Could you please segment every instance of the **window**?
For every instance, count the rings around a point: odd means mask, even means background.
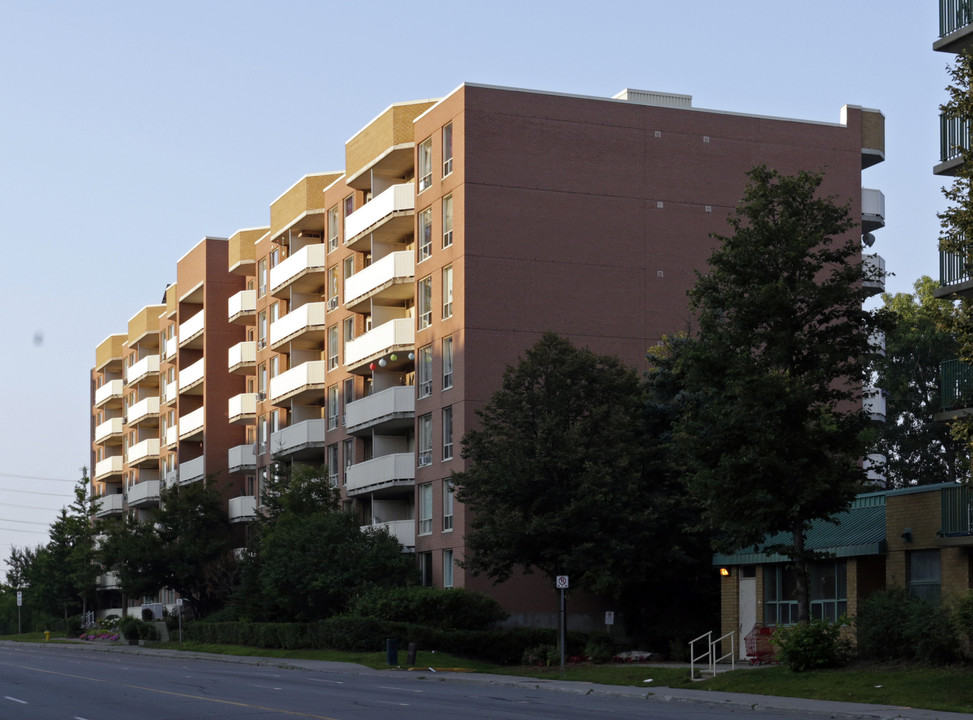
[[[432,309],[432,276],[419,280],[417,298],[418,310],[418,329],[421,330],[427,328],[431,325]]]
[[[432,533],[433,489],[431,483],[426,483],[419,486],[419,535],[427,535]]]
[[[338,444],[335,443],[328,446],[327,451],[327,465],[329,476],[329,484],[333,487],[338,487],[339,472],[338,449]]]
[[[280,359],[280,355],[272,355],[269,360],[269,377],[272,379],[279,375]]]
[[[267,259],[265,258],[258,261],[258,279],[257,296],[262,297],[267,293],[268,274]]]
[[[451,265],[442,269],[442,289],[443,305],[442,316],[444,319],[452,316],[453,312],[453,269]]]
[[[449,479],[443,480],[443,531],[452,531],[453,527],[454,503],[454,488],[452,483]]]
[[[443,380],[443,390],[450,389],[453,385],[453,339],[451,336],[443,339],[442,344]]]
[[[432,215],[431,207],[419,212],[418,224],[419,234],[418,255],[417,262],[421,262],[431,257],[432,243],[432,225],[431,221]]]
[[[337,369],[339,363],[338,358],[338,326],[334,325],[328,328],[327,335],[328,356],[327,363],[327,370],[332,370]]]
[[[281,302],[275,302],[269,306],[269,321],[271,325],[279,319],[280,314]]]
[[[259,418],[258,429],[258,451],[260,454],[267,452],[269,443],[268,421],[266,416],[262,416]]]
[[[417,361],[418,397],[423,398],[432,394],[432,346],[428,345],[419,349]]]
[[[418,146],[418,191],[420,193],[431,186],[432,174],[432,138],[427,138]]]
[[[334,266],[327,269],[327,287],[328,295],[327,310],[332,311],[338,308],[338,267]]]
[[[338,400],[338,385],[331,385],[327,391],[327,405],[328,421],[327,425],[329,430],[335,430],[338,426],[339,403]]]
[[[343,209],[344,219],[354,212],[354,196],[353,194],[346,197],[343,202]]]
[[[348,317],[343,320],[343,333],[344,341],[346,344],[354,339],[355,320],[354,317]]]
[[[451,405],[442,409],[442,430],[443,440],[442,457],[443,461],[452,459],[453,455],[453,413]]]
[[[419,418],[418,425],[418,467],[430,466],[432,462],[432,418],[431,414],[425,414]]]
[[[343,441],[344,470],[343,471],[342,484],[347,484],[347,478],[348,468],[354,464],[354,438],[350,438]]]
[[[257,388],[258,394],[265,395],[267,390],[267,367],[266,363],[261,363],[258,368],[257,377]]]
[[[442,553],[443,563],[443,588],[452,588],[454,583],[453,576],[454,563],[453,560],[453,549],[444,549]]]
[[[443,176],[449,175],[452,171],[453,152],[452,143],[452,122],[443,127],[442,134]]]
[[[418,560],[420,575],[420,579],[421,585],[426,587],[431,586],[433,582],[432,575],[432,552],[424,552],[418,554]]]
[[[907,562],[907,584],[910,594],[920,598],[933,605],[939,605],[941,592],[941,563],[939,550],[926,550],[922,551],[911,551],[906,554]]]
[[[269,255],[269,264],[270,268],[274,268],[279,264],[281,257],[281,250],[279,246],[275,246],[271,251]]]
[[[343,279],[347,280],[350,276],[354,275],[355,269],[355,265],[354,256],[347,256],[343,261]]]
[[[267,311],[265,309],[259,313],[258,320],[258,349],[262,349],[266,347],[268,330],[268,318]]]
[[[355,382],[353,378],[348,378],[344,381],[343,394],[343,399],[344,407],[347,408],[348,404],[352,403],[355,399],[354,388]]]
[[[442,247],[445,248],[451,246],[453,241],[453,197],[450,195],[443,199],[442,203],[443,223],[442,221],[443,233],[443,238]]]
[[[812,564],[809,569],[810,614],[812,618],[835,620],[847,612],[846,562],[842,560]],[[784,565],[765,565],[764,570],[764,623],[768,625],[792,625],[798,621],[798,606],[796,592],[796,578],[792,569]]]
[[[333,206],[328,212],[327,222],[328,230],[328,248],[329,252],[337,249],[339,242],[339,225],[338,206]]]

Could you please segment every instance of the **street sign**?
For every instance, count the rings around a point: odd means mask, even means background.
[[[569,577],[565,575],[560,576],[556,576],[556,589],[565,589],[569,588]]]
[[[605,625],[614,625],[614,611],[605,611]]]
[[[20,607],[22,606],[22,591],[17,591],[17,606]]]

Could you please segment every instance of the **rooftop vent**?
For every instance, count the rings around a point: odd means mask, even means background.
[[[687,95],[627,88],[616,94],[613,98],[638,104],[656,106],[686,108],[692,108],[692,95]]]

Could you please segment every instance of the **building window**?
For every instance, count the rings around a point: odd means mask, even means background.
[[[423,398],[432,394],[432,346],[428,345],[419,349],[417,361],[418,391],[418,397]]]
[[[454,502],[454,488],[452,483],[449,479],[443,480],[443,531],[453,531]]]
[[[343,320],[343,331],[344,341],[346,344],[354,339],[355,335],[354,333],[355,325],[354,317],[349,317]]]
[[[345,219],[354,212],[354,195],[352,194],[344,198],[343,205],[343,214]]]
[[[258,278],[257,295],[258,297],[262,297],[267,293],[268,274],[267,259],[265,258],[258,261],[258,270],[257,274]]]
[[[327,310],[330,311],[337,309],[339,303],[338,298],[338,267],[334,266],[327,269],[327,287],[328,295]]]
[[[431,483],[426,483],[419,486],[419,535],[427,535],[432,533],[433,499],[433,489]]]
[[[339,242],[339,223],[338,206],[335,206],[328,210],[328,248],[329,252],[337,249]]]
[[[329,484],[333,487],[338,487],[339,473],[338,444],[334,443],[327,447],[327,466],[329,477]]]
[[[257,345],[258,349],[264,349],[267,343],[268,327],[268,316],[266,310],[262,310],[258,316],[258,336],[257,334],[258,341]]]
[[[257,390],[259,395],[266,396],[267,386],[267,367],[266,363],[262,363],[258,366],[257,379]],[[257,399],[263,399],[262,397]]]
[[[272,379],[279,375],[280,361],[280,356],[275,354],[270,357],[269,362],[269,377]]]
[[[810,614],[813,619],[826,619],[833,621],[847,613],[847,579],[846,560],[813,563],[809,569]],[[798,620],[798,605],[796,591],[796,577],[791,567],[779,565],[764,565],[764,623],[768,625],[789,625],[796,624]]]
[[[941,562],[939,550],[925,550],[921,551],[911,551],[906,554],[907,564],[907,584],[909,593],[926,601],[934,606],[939,605],[941,593]]]
[[[443,339],[442,344],[443,380],[443,390],[450,389],[453,385],[453,339],[451,336]]]
[[[347,478],[348,470],[354,463],[354,438],[350,438],[343,441],[343,452],[344,460],[342,484],[347,484]]]
[[[431,207],[419,212],[418,224],[419,234],[418,255],[417,262],[421,262],[431,257],[432,243],[432,225],[431,221],[432,215]]]
[[[421,192],[430,187],[432,178],[432,138],[427,138],[418,146],[418,192]]]
[[[432,565],[432,552],[424,552],[418,554],[418,560],[420,576],[420,581],[422,586],[427,587],[432,586],[433,582]]]
[[[443,461],[452,459],[453,455],[453,413],[451,405],[442,409],[442,428],[443,442],[442,457]]]
[[[452,135],[452,122],[443,127],[442,132],[443,168],[443,177],[449,175],[452,171],[453,158]]]
[[[418,467],[430,466],[432,462],[432,418],[431,414],[425,414],[418,419]]]
[[[443,305],[442,316],[444,319],[452,316],[453,312],[453,269],[451,265],[442,269],[442,289]]]
[[[419,280],[417,298],[418,314],[418,329],[421,330],[427,328],[431,325],[432,309],[432,276]]]
[[[350,277],[354,274],[355,270],[355,260],[353,255],[346,257],[343,261],[343,279],[347,280]]]
[[[443,588],[452,588],[454,584],[453,573],[454,566],[452,549],[444,549],[442,553],[443,563]]]
[[[338,427],[339,404],[338,397],[338,385],[333,385],[328,388],[327,397],[328,429],[333,430]]]
[[[332,370],[337,369],[339,363],[338,344],[338,326],[334,325],[328,328],[327,335],[328,356],[327,363],[327,370]]]
[[[450,195],[443,199],[442,205],[443,221],[443,238],[442,247],[445,248],[451,246],[453,241],[453,197]]]
[[[348,404],[352,403],[355,399],[354,388],[355,383],[353,378],[348,378],[344,381],[343,394],[343,399],[344,407],[347,408]]]
[[[262,454],[267,452],[269,443],[268,421],[266,416],[262,416],[259,418],[258,429],[258,444],[259,448],[258,451]]]

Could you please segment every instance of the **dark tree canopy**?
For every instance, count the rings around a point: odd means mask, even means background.
[[[860,243],[846,207],[818,195],[823,176],[803,171],[790,177],[760,166],[751,171],[743,201],[729,220],[731,235],[716,237],[720,242],[689,296],[698,325],[697,335],[679,345],[676,365],[687,396],[676,436],[690,492],[698,499],[725,549],[755,545],[766,535],[788,530],[794,539],[788,551],[796,562],[802,619],[807,618],[807,561],[811,558],[803,543],[810,520],[829,517],[846,508],[865,480],[861,464],[869,418],[862,410],[861,391],[872,352],[868,337],[878,324],[874,313],[863,310],[865,269],[860,260]]]

